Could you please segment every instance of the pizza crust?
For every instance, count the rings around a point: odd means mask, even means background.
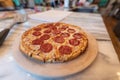
[[[41,45],[33,45],[32,42],[34,40],[40,37],[40,36],[46,34],[43,32],[47,29],[45,28],[44,27],[48,25],[48,26],[52,24],[57,25],[55,24],[59,24],[57,23],[45,23],[40,25],[39,25],[28,30],[23,33],[21,38],[20,47],[19,47],[23,54],[24,54],[34,59],[36,59],[41,62],[65,62],[73,59],[77,57],[83,53],[86,49],[88,45],[88,40],[87,35],[81,28],[77,26],[64,23],[59,23],[60,24],[56,26],[58,27],[56,28],[58,28],[64,25],[64,26],[68,26],[68,28],[70,28],[75,29],[76,33],[80,32],[82,36],[82,38],[77,40],[81,41],[79,42],[81,43],[77,46],[70,45],[69,42],[70,39],[73,38],[73,34],[75,33],[70,33],[69,32],[70,36],[66,38],[65,39],[64,43],[57,43],[52,39],[56,36],[58,36],[61,34],[53,35],[52,32],[47,34],[50,34],[50,38],[48,40],[44,40],[44,43],[50,43],[53,47],[51,51],[47,53],[41,51],[40,49]],[[69,54],[61,54],[59,51],[59,47],[63,45],[66,45],[71,47],[72,48],[72,52]],[[35,36],[31,34],[33,33],[35,28],[41,28],[40,32],[43,33],[39,36]],[[62,31],[63,33],[68,31],[66,30]]]

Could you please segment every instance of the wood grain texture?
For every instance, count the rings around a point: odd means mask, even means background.
[[[118,56],[120,62],[120,42],[114,33],[113,30],[118,21],[114,18],[113,17],[103,16],[102,16],[105,24],[108,32],[112,41],[113,45]]]
[[[18,41],[15,43],[14,47],[15,46],[17,45],[16,49],[14,49],[14,57],[19,66],[20,66],[24,69],[31,73],[41,76],[48,77],[54,77],[54,78],[66,76],[71,75],[73,74],[81,71],[88,67],[95,59],[97,55],[98,51],[98,47],[97,42],[93,36],[89,34],[88,35],[88,47],[84,53],[80,56],[73,60],[67,62],[61,63],[43,63],[37,62],[30,58],[24,56],[20,51],[18,46],[20,45],[18,44],[15,44],[17,43],[19,42]]]

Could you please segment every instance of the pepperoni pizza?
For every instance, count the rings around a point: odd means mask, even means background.
[[[41,61],[44,62],[64,62],[72,59],[75,58],[85,51],[86,47],[87,47],[88,43],[87,35],[85,33],[81,28],[77,26],[58,22],[60,23],[44,23],[30,29],[26,31],[22,34],[20,45],[20,50],[25,54],[28,56]]]

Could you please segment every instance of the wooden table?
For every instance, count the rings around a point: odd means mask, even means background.
[[[95,60],[88,68],[83,71],[73,75],[65,77],[54,79],[51,80],[114,80],[119,80],[120,74],[120,66],[118,58],[111,42],[111,40],[106,29],[101,16],[100,14],[82,13],[73,13],[71,14],[61,21],[62,22],[68,23],[80,26],[82,28],[93,35],[96,38],[98,45],[99,48],[98,55]],[[25,70],[20,68],[16,63],[12,55],[13,54],[12,50],[13,48],[12,47],[17,37],[26,30],[32,27],[38,25],[36,24],[44,23],[41,21],[37,21],[30,19],[25,23],[20,25],[16,25],[11,31],[3,45],[3,46],[0,47],[0,79],[3,80],[40,80],[50,80],[52,79],[50,78],[46,78],[39,76],[34,75],[29,73]],[[12,21],[13,20],[7,20],[5,21],[1,21],[0,24],[0,29],[7,27]]]

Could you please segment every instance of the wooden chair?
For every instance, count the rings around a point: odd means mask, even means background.
[[[118,38],[120,41],[120,21],[118,21],[118,22],[114,29],[113,30],[115,34]]]

